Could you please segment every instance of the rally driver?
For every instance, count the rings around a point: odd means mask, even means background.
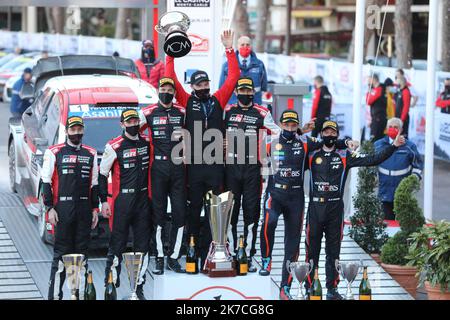
[[[148,257],[150,233],[149,180],[150,146],[148,140],[139,134],[140,126],[140,118],[138,112],[133,109],[125,109],[121,116],[121,125],[124,130],[122,135],[108,142],[100,165],[99,188],[102,215],[106,218],[113,217],[112,229],[105,271],[105,285],[108,278],[109,272],[112,271],[114,284],[119,288],[122,255],[126,249],[130,225],[133,232],[133,252],[143,252],[145,255],[139,275],[137,294],[140,300],[145,300],[143,292],[143,286],[145,282],[145,275],[148,265]],[[107,201],[108,189],[108,177],[112,170],[112,186],[113,208],[111,209]]]
[[[95,228],[98,222],[98,163],[96,150],[81,143],[84,132],[84,124],[82,118],[75,116],[67,118],[66,131],[67,138],[65,143],[49,147],[45,152],[41,174],[43,191],[43,199],[48,215],[48,219],[55,229],[54,255],[51,267],[48,296],[49,300],[62,300],[63,296],[62,287],[65,281],[66,273],[62,260],[62,256],[68,254],[82,254],[87,257],[91,228]],[[85,281],[81,280],[77,296],[83,301]],[[86,276],[87,262],[86,257],[82,264],[81,277]]]
[[[355,167],[378,165],[390,157],[397,148],[405,143],[405,138],[399,133],[393,143],[381,151],[372,156],[354,153],[349,150],[336,150],[336,143],[339,133],[338,124],[333,121],[326,121],[323,126],[321,134],[324,145],[321,149],[310,153],[308,160],[308,165],[311,171],[310,186],[310,198],[307,219],[307,228],[305,241],[306,253],[306,261],[313,260],[314,266],[305,283],[307,291],[311,285],[315,269],[318,265],[321,247],[322,236],[325,232],[326,264],[325,262],[326,274],[327,300],[340,300],[343,298],[336,289],[339,282],[339,275],[335,267],[335,260],[339,258],[342,236],[343,238],[344,208],[343,197],[346,179],[350,168]]]

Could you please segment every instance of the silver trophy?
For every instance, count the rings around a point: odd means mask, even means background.
[[[167,55],[177,58],[182,57],[186,55],[190,52],[192,47],[192,43],[186,33],[190,26],[190,21],[189,17],[185,14],[181,12],[177,11],[172,11],[166,13],[160,17],[158,25],[154,26],[156,31],[161,34],[166,35],[164,45],[164,50]]]
[[[80,286],[80,281],[84,280],[82,275],[80,274],[82,270],[85,257],[83,254],[68,254],[62,256],[62,260],[66,271],[67,284],[71,292],[71,300],[79,300],[79,295],[77,292]]]
[[[303,283],[307,276],[312,271],[313,267],[313,260],[311,259],[309,263],[305,262],[290,262],[289,259],[286,263],[286,266],[287,270],[291,275],[294,278],[298,281],[299,285],[298,291],[297,295],[296,300],[305,300],[305,297],[303,293],[303,289],[302,287]]]
[[[210,227],[212,236],[212,241],[206,262],[206,269],[210,277],[223,277],[234,276],[236,275],[235,264],[227,246],[227,232],[230,224],[231,216],[234,200],[233,193],[229,192],[225,192],[218,196],[214,195],[212,191],[209,191],[206,196]]]
[[[143,262],[143,258],[145,254],[141,252],[130,252],[122,254],[123,258],[126,267],[131,290],[132,292],[130,298],[127,300],[139,300],[136,293],[139,277]]]
[[[346,300],[354,300],[354,296],[351,288],[352,284],[359,272],[362,267],[362,262],[341,262],[340,263],[338,259],[335,260],[335,265],[336,269],[341,276],[346,280],[347,284],[347,291],[345,296]]]

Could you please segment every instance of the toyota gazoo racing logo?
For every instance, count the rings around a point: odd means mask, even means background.
[[[239,114],[235,114],[230,117],[230,121],[237,122],[242,122],[243,118],[243,115]]]
[[[321,192],[334,192],[339,191],[339,189],[338,185],[330,185],[329,183],[325,182],[319,182],[315,183],[317,187],[317,190]]]
[[[133,148],[135,149],[129,149],[124,151],[123,153],[123,157],[124,159],[129,158],[136,157],[137,153],[137,149]]]
[[[75,155],[65,155],[62,160],[62,163],[77,163],[77,156]]]
[[[153,121],[153,125],[164,125],[168,123],[168,118],[166,117],[155,117]]]

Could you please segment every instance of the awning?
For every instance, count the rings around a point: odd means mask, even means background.
[[[329,17],[333,13],[333,9],[298,9],[292,11],[292,17],[299,18],[322,18]]]

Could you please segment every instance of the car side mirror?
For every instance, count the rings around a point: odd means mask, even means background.
[[[23,85],[20,91],[19,96],[22,99],[30,99],[34,98],[34,88],[33,84],[28,82]]]
[[[48,146],[48,139],[42,138],[34,138],[33,140],[33,144],[37,147]]]

